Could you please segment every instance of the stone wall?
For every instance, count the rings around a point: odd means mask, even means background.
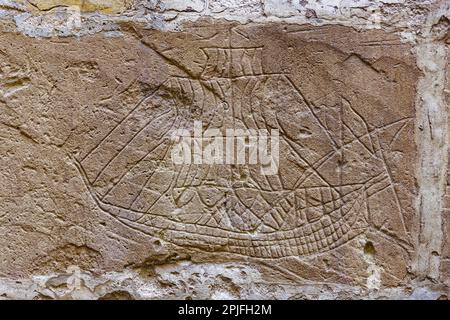
[[[0,297],[7,299],[169,299],[235,298],[300,299],[368,298],[447,299],[450,285],[450,240],[449,93],[448,30],[450,14],[449,1],[427,0],[289,0],[167,0],[0,0],[0,256]],[[276,172],[265,174],[266,165],[246,159],[242,162],[176,163],[173,159],[177,129],[194,135],[200,122],[200,130],[215,129],[222,137],[228,129],[278,133],[279,143]],[[212,142],[205,136],[193,144],[199,141],[200,149]]]

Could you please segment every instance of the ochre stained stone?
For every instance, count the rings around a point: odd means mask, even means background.
[[[278,282],[283,280],[393,286],[406,282],[414,248],[414,215],[416,149],[414,140],[415,90],[418,73],[410,47],[391,34],[378,30],[360,32],[342,26],[264,25],[204,24],[189,25],[181,32],[144,31],[137,26],[122,25],[123,36],[109,39],[100,34],[80,38],[34,39],[16,34],[4,34],[1,39],[2,99],[0,138],[1,161],[0,190],[3,233],[0,239],[2,249],[1,274],[25,274],[50,272],[76,265],[96,270],[118,270],[128,265],[156,264],[169,260],[249,262],[259,267],[268,281]],[[196,120],[223,133],[227,128],[279,130],[280,169],[275,175],[263,175],[258,164],[175,165],[171,159],[172,131],[182,128],[192,132]]]
[[[123,11],[127,8],[132,4],[132,0],[29,0],[28,2],[31,9],[37,9],[43,11],[47,11],[53,8],[60,6],[75,6],[79,8],[81,12],[92,12],[97,11],[105,13],[118,13]]]

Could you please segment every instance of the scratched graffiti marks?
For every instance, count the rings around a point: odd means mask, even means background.
[[[201,27],[197,34],[196,49],[201,57],[198,72],[181,72],[173,74],[153,92],[142,100],[91,147],[79,154],[75,160],[87,186],[99,207],[136,230],[153,235],[158,235],[173,243],[209,251],[220,251],[259,258],[275,258],[310,255],[329,251],[341,246],[369,230],[374,230],[404,246],[408,245],[409,224],[405,221],[404,197],[398,194],[399,186],[390,164],[392,160],[391,146],[410,133],[413,118],[409,116],[393,119],[383,115],[383,123],[374,126],[352,99],[337,91],[333,103],[319,105],[308,98],[294,71],[267,67],[268,48],[259,40],[255,45],[250,36],[237,28],[229,27],[208,37]],[[176,165],[171,161],[172,131],[181,128],[192,131],[195,120],[201,120],[205,128],[216,128],[225,134],[226,128],[280,130],[280,168],[277,175],[261,176],[259,165]],[[180,64],[161,50],[160,54],[178,69]],[[359,63],[358,58],[351,56],[342,63]],[[364,64],[365,69],[370,79],[372,70]],[[368,102],[367,109],[377,107]],[[240,41],[231,41],[238,36]]]

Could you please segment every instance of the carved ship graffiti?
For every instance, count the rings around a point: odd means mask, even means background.
[[[364,232],[370,224],[370,198],[381,192],[395,193],[377,136],[377,129],[369,131],[365,121],[344,98],[338,106],[317,106],[307,100],[300,89],[287,74],[268,74],[263,71],[263,48],[246,48],[203,48],[206,63],[199,78],[172,76],[153,93],[138,103],[95,147],[76,158],[76,163],[93,198],[101,209],[118,219],[129,227],[176,244],[206,251],[223,252],[261,258],[277,258],[291,256],[303,256],[329,251],[342,245]],[[170,133],[179,128],[191,130],[195,120],[201,120],[208,128],[280,129],[280,167],[278,175],[268,176],[261,175],[258,165],[174,165],[169,155],[173,142]]]

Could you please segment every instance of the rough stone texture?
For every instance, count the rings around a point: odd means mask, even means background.
[[[42,12],[50,11],[59,7],[77,7],[82,12],[92,12],[117,13],[122,12],[131,6],[132,0],[29,0],[25,1],[23,0],[19,0],[18,2],[28,6],[31,10],[35,11]]]
[[[450,190],[448,101],[449,97],[448,28],[449,10],[447,1],[243,1],[73,1],[0,1],[0,164],[0,295],[5,298],[51,299],[250,298],[303,299],[364,298],[447,298],[450,281]],[[280,129],[280,168],[277,175],[262,176],[258,165],[174,165],[170,158],[171,134],[177,127],[192,130],[196,119],[223,132],[228,128]]]
[[[448,150],[448,171],[446,179],[446,186],[444,198],[443,203],[443,210],[442,214],[443,222],[443,227],[442,229],[444,238],[442,246],[442,254],[441,271],[443,280],[446,284],[450,284],[450,147]],[[448,108],[450,105],[450,63],[447,66],[447,72],[445,97],[447,106]],[[448,128],[450,128],[450,116],[448,119]]]

